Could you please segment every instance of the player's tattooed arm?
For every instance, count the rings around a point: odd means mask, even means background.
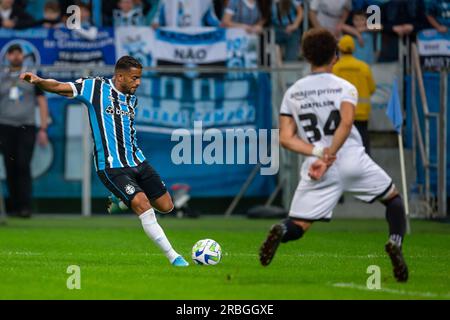
[[[59,82],[53,79],[44,79],[30,72],[25,72],[20,75],[20,79],[29,83],[37,86],[41,89],[45,91],[58,94],[64,96],[69,97],[73,97],[73,91],[71,85],[68,83]]]
[[[339,150],[345,142],[349,135],[352,129],[354,118],[355,109],[355,105],[349,102],[345,101],[341,103],[340,112],[340,119],[341,117],[340,123],[334,134],[332,143],[327,152],[330,155],[336,155]]]

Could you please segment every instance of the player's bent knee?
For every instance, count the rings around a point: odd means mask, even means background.
[[[174,209],[174,205],[172,203],[171,205],[167,205],[162,207],[156,208],[155,206],[155,209],[159,212],[163,214],[167,214],[171,213]]]
[[[382,202],[386,205],[384,206],[397,209],[403,209],[403,204],[402,197],[397,193],[396,195],[389,199]]]
[[[394,187],[391,192],[390,192],[383,198],[379,200],[383,203],[383,204],[387,206],[388,204],[394,200],[399,199],[400,203],[401,202],[402,198],[399,193],[397,189]]]
[[[172,212],[174,209],[174,205],[171,199],[167,201],[166,200],[164,204],[159,206],[158,211],[164,214],[168,214]]]
[[[172,212],[174,208],[174,204],[168,192],[166,194],[151,202],[152,206],[159,212],[163,214],[168,214]]]
[[[131,206],[134,212],[138,213],[136,214],[141,214],[151,209],[152,207],[148,199],[145,195],[145,194],[141,192],[137,194],[134,197],[131,202]]]
[[[384,204],[386,204],[386,203],[400,195],[395,185],[392,185],[390,190],[382,197],[378,199],[378,200]]]

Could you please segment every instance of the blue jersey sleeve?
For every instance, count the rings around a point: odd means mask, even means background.
[[[93,93],[94,79],[92,78],[81,78],[73,82],[69,82],[72,88],[73,92],[73,98],[76,98],[84,102],[89,102],[89,104],[92,100]]]

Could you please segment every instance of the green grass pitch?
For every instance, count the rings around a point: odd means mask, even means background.
[[[412,235],[406,239],[404,252],[410,269],[410,278],[407,284],[397,283],[393,277],[390,262],[383,249],[387,236],[387,224],[382,220],[335,220],[330,223],[318,223],[299,241],[281,245],[271,265],[265,268],[259,265],[257,252],[273,220],[250,220],[240,217],[226,219],[219,217],[208,217],[193,219],[159,218],[160,223],[176,249],[190,261],[190,249],[196,241],[203,238],[212,238],[221,244],[223,251],[222,262],[216,266],[204,266],[192,265],[187,268],[173,268],[145,235],[137,218],[129,216],[108,216],[88,218],[60,217],[37,217],[30,220],[9,219],[7,226],[0,226],[0,299],[210,299],[437,299],[450,299],[450,225],[424,221],[411,221]],[[78,265],[81,271],[81,290],[69,290],[66,286],[69,265]],[[368,290],[366,284],[369,275],[367,269],[372,264],[381,268],[381,290]]]

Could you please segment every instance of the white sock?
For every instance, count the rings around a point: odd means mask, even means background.
[[[155,243],[164,253],[171,263],[172,263],[179,254],[173,249],[163,230],[158,223],[156,219],[155,213],[153,208],[147,211],[138,217],[142,220],[141,221],[143,228],[148,237],[152,239]]]

